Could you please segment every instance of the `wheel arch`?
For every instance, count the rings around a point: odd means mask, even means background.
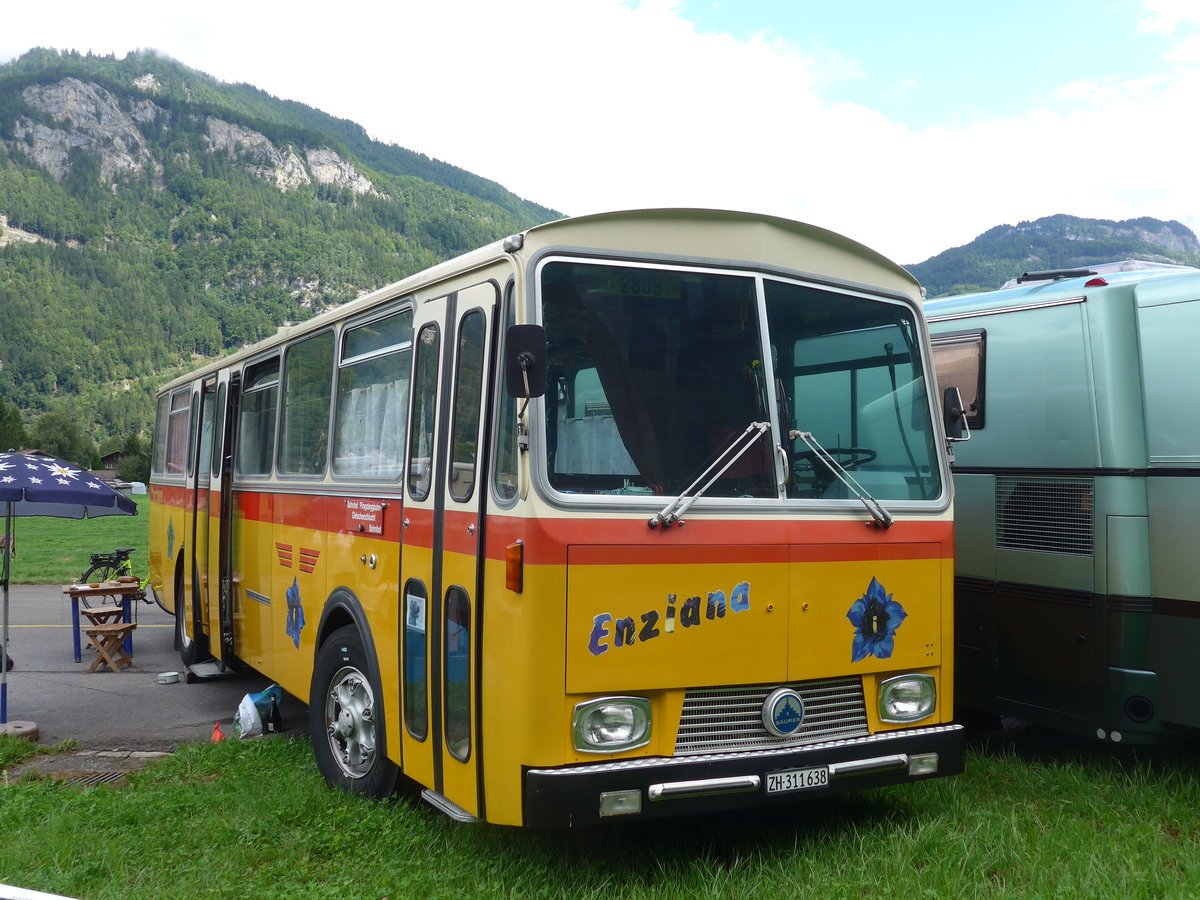
[[[355,627],[363,644],[363,649],[367,656],[368,674],[372,679],[374,684],[382,689],[383,681],[372,631],[365,611],[360,600],[349,588],[343,586],[335,589],[326,601],[322,611],[315,637],[315,645],[314,652],[318,652],[332,633],[347,625]]]

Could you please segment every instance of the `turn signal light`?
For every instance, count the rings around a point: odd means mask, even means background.
[[[506,589],[520,594],[523,590],[523,542],[518,540],[506,547]]]

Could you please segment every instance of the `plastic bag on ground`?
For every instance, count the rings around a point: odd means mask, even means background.
[[[234,730],[239,739],[243,740],[263,734],[262,720],[251,694],[243,696],[233,720]]]

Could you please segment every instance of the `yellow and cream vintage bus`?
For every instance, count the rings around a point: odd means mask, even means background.
[[[770,805],[960,772],[963,732],[952,721],[952,516],[941,400],[934,396],[919,286],[906,271],[852,240],[815,227],[772,217],[706,210],[643,210],[556,220],[444,263],[305,322],[165,386],[158,397],[151,495],[151,563],[185,663],[199,671],[251,667],[309,705],[313,752],[326,779],[345,790],[385,797],[407,778],[438,808],[458,819],[520,825],[576,825]]]

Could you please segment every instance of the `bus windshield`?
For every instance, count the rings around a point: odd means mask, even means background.
[[[773,432],[742,453],[705,491],[705,497],[854,499],[829,465],[813,455],[798,433],[809,432],[875,497],[882,500],[936,499],[942,490],[914,312],[902,304],[752,275],[554,259],[541,267],[542,314],[548,341],[548,388],[545,401],[546,467],[551,487],[564,494],[678,495],[690,486],[753,422],[772,422]],[[787,458],[783,493],[777,467]]]

